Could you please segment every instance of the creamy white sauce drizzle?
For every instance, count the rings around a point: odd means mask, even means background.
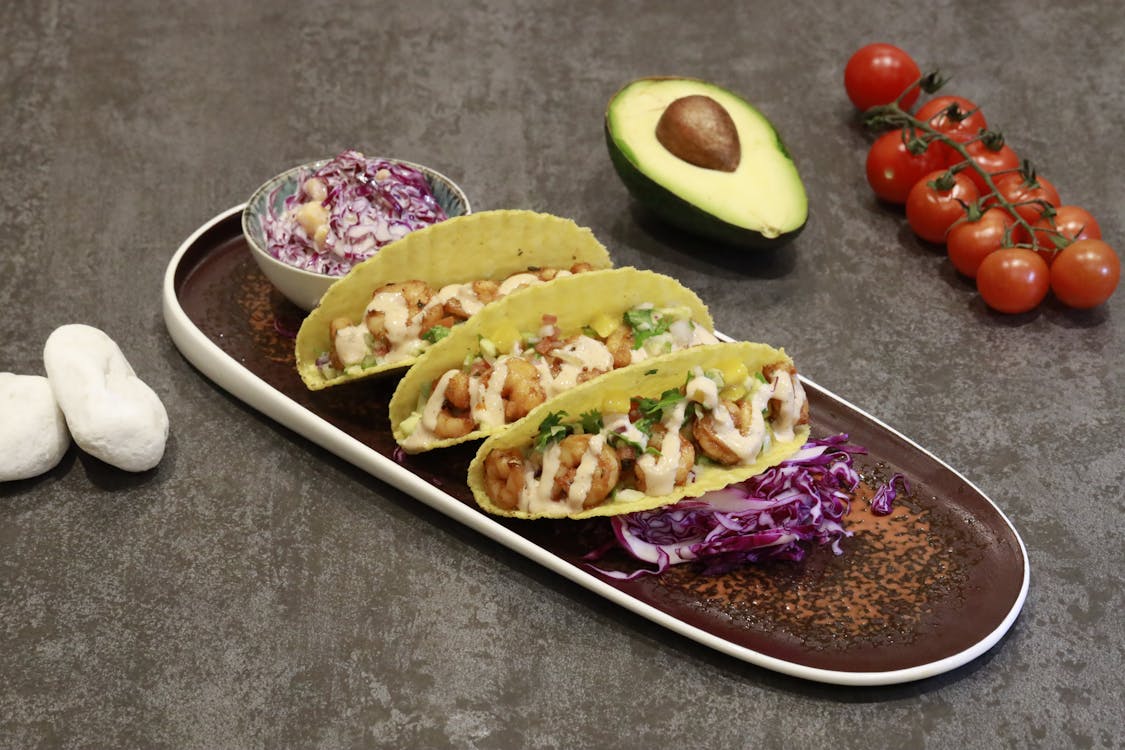
[[[761,384],[751,396],[750,413],[751,421],[744,434],[737,427],[729,410],[721,404],[715,407],[711,413],[715,437],[738,457],[740,463],[750,463],[754,461],[763,448],[767,435],[767,430],[762,411],[767,405],[772,394],[772,388],[767,384]]]
[[[364,325],[344,327],[337,332],[335,343],[336,354],[341,364],[345,367],[362,362],[368,355],[370,350],[367,338],[367,330]]]
[[[416,412],[418,419],[413,430],[402,442],[403,447],[409,449],[422,449],[437,439],[436,431],[439,417],[445,405],[446,393],[452,379],[458,374],[459,370],[449,370],[438,379],[420,414]]]
[[[479,427],[485,429],[504,425],[506,421],[504,400],[501,395],[508,375],[508,356],[502,356],[496,360],[486,382],[479,376],[470,376],[471,414]]]
[[[443,306],[452,300],[456,300],[465,314],[470,316],[474,315],[483,308],[484,304],[474,290],[474,282],[449,284],[438,290],[427,307],[438,306]]]
[[[380,362],[396,362],[416,356],[424,347],[424,343],[420,338],[420,323],[422,310],[413,315],[403,295],[400,291],[377,292],[365,309],[364,319],[370,313],[381,313],[383,317],[384,334],[388,345],[388,351],[379,358]],[[366,324],[363,322],[339,329],[334,343],[337,356],[345,366],[358,363],[374,352],[367,343],[366,335],[368,331]],[[362,355],[359,350],[360,341],[363,347]]]
[[[540,477],[535,477],[536,469],[534,462],[529,461],[525,463],[523,486],[520,493],[518,504],[519,509],[528,512],[542,512],[549,509],[554,505],[550,500],[550,496],[554,481],[560,467],[561,447],[558,441],[548,446],[542,455]]]
[[[592,483],[600,458],[601,452],[605,445],[605,437],[599,434],[591,437],[577,469],[568,491],[567,502],[568,511],[573,512],[580,510],[592,488]]]
[[[436,429],[439,415],[444,404],[445,396],[450,380],[455,376],[457,371],[449,370],[439,378],[421,416],[420,425],[432,435]]]
[[[660,456],[655,456],[650,453],[645,453],[637,459],[636,465],[643,474],[645,481],[645,494],[652,496],[671,494],[675,486],[675,478],[680,459],[681,445],[683,439],[680,433],[689,401],[685,399],[678,402],[664,417],[662,421],[665,431],[659,447]]]
[[[511,276],[504,280],[499,286],[499,295],[506,295],[520,288],[527,286],[531,286],[543,283],[535,274],[529,273],[519,273]]]
[[[535,363],[540,373],[540,382],[546,392],[548,398],[573,388],[584,371],[596,370],[604,373],[613,369],[613,355],[602,342],[581,334],[571,341],[553,350]],[[557,372],[553,372],[552,361],[557,367]]]
[[[644,451],[648,444],[648,436],[634,425],[629,419],[628,415],[623,413],[614,413],[612,414],[603,414],[603,430],[605,434],[615,433],[631,443],[639,446],[638,450]]]
[[[577,467],[565,498],[561,500],[551,500],[556,479],[563,469],[561,441],[550,444],[542,454],[541,469],[537,478],[535,462],[526,462],[524,469],[524,482],[518,504],[520,510],[531,513],[543,513],[556,511],[561,504],[569,514],[580,511],[591,489],[605,443],[605,435],[599,434],[591,437]]]
[[[367,313],[378,312],[383,314],[384,328],[389,342],[393,345],[412,336],[416,338],[419,333],[417,325],[413,323],[410,309],[403,294],[397,290],[393,292],[380,292],[375,294],[366,309]]]
[[[806,397],[803,387],[798,378],[793,377],[787,370],[779,369],[775,371],[772,383],[772,400],[778,404],[772,426],[775,437],[779,440],[786,441],[794,439],[795,435],[795,428],[801,416]]]
[[[708,410],[714,409],[719,403],[718,385],[714,380],[702,374],[700,370],[696,368],[685,389],[688,398],[699,403]]]

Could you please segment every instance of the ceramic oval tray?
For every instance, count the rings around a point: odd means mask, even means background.
[[[397,450],[386,419],[394,378],[373,378],[317,392],[306,391],[293,366],[293,340],[304,313],[284,299],[260,273],[241,234],[239,205],[207,222],[183,242],[168,265],[162,289],[166,328],[180,351],[205,377],[258,411],[386,483],[614,603],[724,654],[771,670],[811,680],[846,685],[885,685],[923,679],[960,667],[997,645],[1017,617],[1029,588],[1029,565],[1023,543],[1003,512],[965,478],[918,445],[871,416],[805,378],[815,437],[843,432],[869,452],[857,458],[857,468],[874,482],[899,471],[910,479],[911,491],[889,516],[872,516],[861,499],[854,502],[843,556],[815,549],[802,564],[779,562],[750,566],[719,576],[701,576],[687,565],[630,581],[611,580],[594,571],[580,558],[609,538],[608,521],[514,521],[485,515],[474,503],[463,479],[475,445],[411,457]]]

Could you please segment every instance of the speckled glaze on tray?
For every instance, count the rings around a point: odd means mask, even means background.
[[[745,661],[807,679],[840,684],[888,684],[924,678],[962,666],[997,644],[1014,621],[1026,596],[1029,578],[1026,552],[1017,533],[999,510],[968,481],[920,447],[868,415],[806,380],[815,437],[844,431],[869,451],[856,462],[870,486],[898,471],[910,477],[911,489],[889,517],[870,515],[862,490],[853,505],[843,557],[815,550],[802,565],[780,562],[748,567],[720,576],[702,576],[686,565],[631,581],[612,581],[592,571],[580,558],[610,538],[608,521],[515,521],[487,516],[476,507],[463,478],[476,444],[409,457],[396,450],[386,411],[396,378],[373,378],[314,393],[305,389],[294,368],[293,338],[304,314],[275,290],[257,268],[242,237],[236,207],[213,219],[185,241],[169,266],[164,291],[165,320],[178,347],[207,377],[264,413],[415,497],[607,598],[673,630]],[[599,563],[605,567],[628,566],[628,560],[611,558]]]

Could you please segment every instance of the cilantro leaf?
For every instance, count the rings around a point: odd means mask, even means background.
[[[653,308],[634,308],[624,313],[625,321],[632,329],[634,338],[633,349],[640,349],[646,340],[652,337],[660,335],[668,331],[670,327],[670,322],[666,317],[656,318]]]
[[[623,446],[630,447],[639,453],[643,452],[643,448],[641,444],[628,438],[625,434],[614,432],[610,432],[607,436],[607,442],[613,447],[617,448]]]
[[[535,449],[544,452],[550,443],[561,440],[572,432],[572,426],[562,424],[562,420],[567,414],[563,411],[550,413],[540,424],[538,436],[535,441]]]
[[[664,391],[658,399],[652,399],[642,398],[637,400],[637,406],[642,415],[649,416],[661,416],[663,411],[681,401],[686,397],[679,389],[673,388]]]
[[[601,413],[595,410],[580,414],[580,419],[582,427],[584,433],[589,434],[597,434],[601,432],[604,426]]]
[[[634,424],[638,429],[647,435],[651,435],[652,427],[662,419],[664,411],[685,398],[684,394],[678,389],[668,389],[657,399],[641,398],[636,400],[636,407],[642,417]]]

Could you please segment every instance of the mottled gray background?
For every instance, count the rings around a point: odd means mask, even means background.
[[[1125,249],[1121,124],[1125,117],[1125,17],[1118,2],[1019,1],[903,3],[735,2],[349,2],[17,2],[0,6],[0,166],[0,370],[42,374],[41,347],[54,326],[79,321],[105,328],[166,403],[173,427],[166,457],[155,472],[128,477],[72,450],[59,468],[38,480],[0,485],[0,744],[9,747],[807,747],[1108,747],[1121,745],[1124,633],[1122,592],[1124,291],[1101,310],[1076,314],[1052,304],[1024,317],[991,315],[938,252],[912,238],[901,215],[874,202],[862,177],[866,143],[842,88],[843,63],[862,42],[890,40],[955,76],[952,90],[983,103],[989,119],[1073,201],[1094,212],[1108,240]],[[881,417],[959,468],[1005,510],[1028,544],[1033,580],[1026,607],[1008,637],[981,659],[946,676],[890,689],[848,689],[807,683],[732,661],[609,605],[384,486],[227,396],[184,361],[165,331],[159,309],[162,276],[173,251],[194,229],[285,167],[350,146],[424,162],[460,181],[478,209],[518,207],[551,211],[592,227],[618,260],[676,275],[710,302],[722,331],[786,346],[806,375]],[[606,156],[601,123],[606,100],[623,82],[648,74],[693,75],[728,86],[756,103],[783,132],[805,178],[813,211],[808,228],[786,253],[765,259],[714,251],[654,226],[633,209]]]

